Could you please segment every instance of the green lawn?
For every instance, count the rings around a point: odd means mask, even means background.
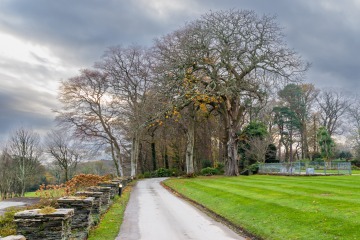
[[[24,195],[24,197],[40,197],[36,195],[36,192],[26,192]]]
[[[193,179],[170,179],[166,181],[167,185],[227,219],[236,225],[245,229],[249,232],[264,239],[360,239],[360,176],[333,176],[299,177],[253,175],[255,176],[227,177],[201,177]]]
[[[115,196],[114,202],[105,214],[101,218],[99,225],[92,229],[89,234],[88,240],[106,240],[115,239],[119,232],[120,227],[122,223],[125,209],[130,197],[131,188],[136,183],[132,182],[125,189],[121,197]]]

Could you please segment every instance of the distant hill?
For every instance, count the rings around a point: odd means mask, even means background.
[[[110,160],[92,160],[94,161],[90,161],[82,162],[78,164],[76,173],[78,174],[80,173],[89,174],[104,175],[108,174],[112,174],[116,175],[116,168],[115,170],[114,162]]]

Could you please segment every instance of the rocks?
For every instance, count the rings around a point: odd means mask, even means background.
[[[34,240],[66,240],[70,239],[71,235],[71,226],[72,218],[74,214],[74,209],[56,209],[56,212],[48,214],[43,214],[39,213],[39,209],[35,209],[31,210],[28,210],[16,213],[14,217],[17,228],[17,233],[26,236],[27,239]]]
[[[104,187],[94,186],[86,189],[86,191],[100,192],[104,193],[103,194],[101,198],[101,213],[105,212],[108,208],[110,204],[110,194],[111,188],[109,187]]]
[[[118,192],[119,187],[119,183],[115,182],[102,182],[98,184],[98,186],[103,187],[108,187],[112,188],[110,190],[110,199],[113,199]]]
[[[85,192],[77,192],[76,191],[75,196],[79,196],[92,197],[94,198],[92,212],[93,215],[100,214],[101,210],[101,199],[103,195],[103,193],[101,192],[83,191]]]
[[[69,197],[64,197],[57,200],[58,204],[60,208],[69,208],[74,209],[74,215],[72,221],[71,228],[72,238],[79,239],[79,240],[86,239],[89,230],[91,225],[91,214],[93,206],[94,201],[94,197],[71,196]]]

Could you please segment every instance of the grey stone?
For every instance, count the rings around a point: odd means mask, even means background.
[[[111,188],[110,193],[110,199],[113,199],[118,192],[119,188],[119,184],[121,183],[113,182],[102,182],[98,183],[98,186],[103,187],[109,187]]]
[[[74,209],[57,209],[55,213],[45,214],[39,213],[39,209],[34,209],[32,210],[28,210],[16,213],[14,217],[14,221],[17,226],[17,233],[23,235],[28,239],[33,240],[69,240],[71,236],[71,226],[72,218],[74,214]]]
[[[69,208],[74,209],[74,214],[71,226],[72,238],[79,239],[86,239],[91,225],[91,214],[93,206],[94,201],[94,197],[90,197],[74,196],[69,197],[64,197],[57,200],[58,204],[60,208]]]
[[[86,191],[100,192],[104,193],[103,194],[101,198],[101,213],[103,213],[109,208],[110,202],[110,194],[111,188],[109,187],[104,187],[94,186],[86,189]]]

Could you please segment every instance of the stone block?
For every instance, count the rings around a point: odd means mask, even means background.
[[[119,187],[119,183],[115,182],[100,182],[99,184],[98,182],[98,186],[103,187],[109,187],[111,188],[110,193],[110,199],[113,199],[118,192]]]
[[[93,186],[88,188],[87,187],[86,191],[100,192],[104,193],[103,194],[101,198],[101,213],[103,213],[109,208],[110,202],[110,193],[111,189],[112,188],[108,187]]]
[[[70,240],[71,234],[71,226],[72,218],[74,214],[74,209],[56,209],[56,212],[45,214],[39,213],[40,209],[34,209],[32,210],[28,210],[16,213],[14,217],[17,228],[17,233],[23,235],[30,240]]]
[[[69,197],[64,197],[57,200],[58,204],[60,208],[69,208],[74,209],[74,214],[71,226],[72,238],[82,240],[87,238],[90,227],[92,221],[91,216],[92,208],[93,210],[94,197],[78,196],[71,196]]]

